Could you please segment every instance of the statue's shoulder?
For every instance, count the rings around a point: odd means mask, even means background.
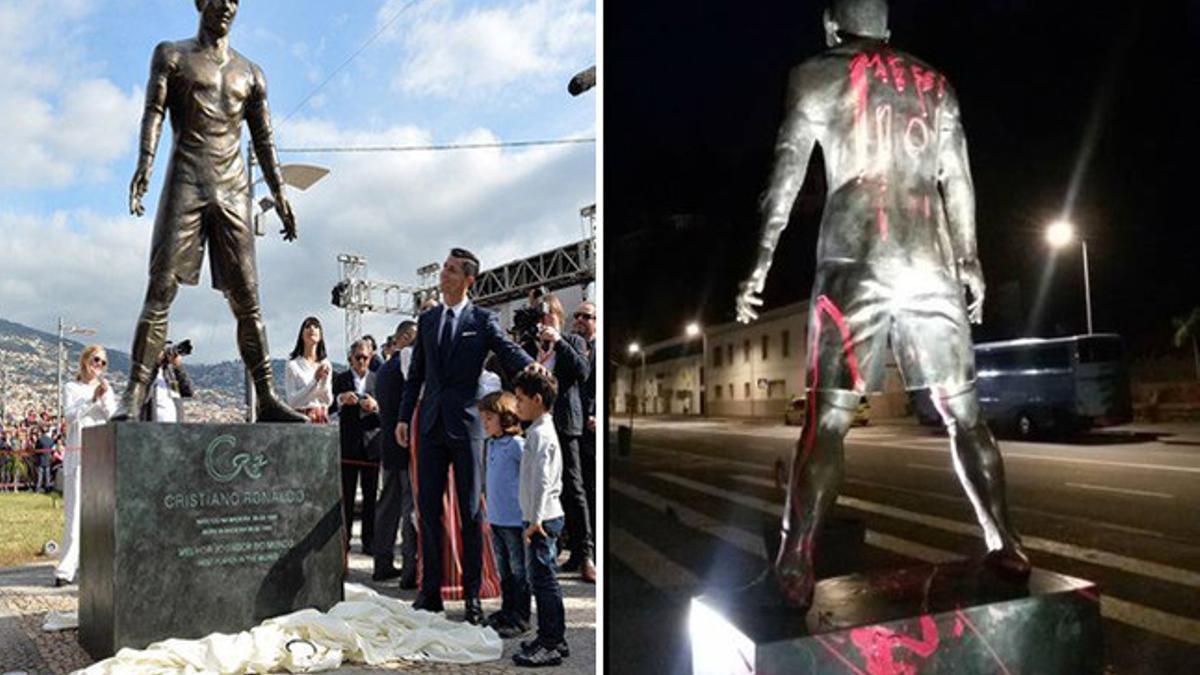
[[[231,47],[229,50],[230,58],[237,66],[253,74],[256,81],[265,83],[265,76],[260,66],[255,62],[241,53]]]
[[[166,40],[159,43],[154,50],[154,60],[165,65],[175,65],[190,52],[195,50],[197,41],[193,38],[174,41]]]
[[[259,70],[259,66],[253,61],[237,50],[231,47],[229,48],[229,52],[231,59],[244,66],[252,69]]]

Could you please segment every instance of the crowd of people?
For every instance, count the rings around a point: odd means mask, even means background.
[[[402,321],[379,349],[371,335],[355,340],[348,352],[349,370],[334,373],[318,318],[303,320],[284,376],[286,402],[313,422],[339,424],[345,551],[352,551],[356,495],[362,494],[359,551],[372,557],[375,582],[398,579],[399,589],[419,589],[414,607],[440,613],[445,599],[463,599],[467,622],[490,625],[508,639],[531,632],[531,597],[538,600],[537,638],[523,643],[515,661],[530,666],[557,664],[568,655],[558,573],[578,573],[583,581],[595,583],[593,540],[595,497],[595,304],[585,301],[575,312],[570,333],[563,304],[553,295],[538,296],[536,340],[523,347],[512,331],[503,330],[495,313],[472,304],[468,293],[479,272],[479,261],[467,250],[453,249],[441,269],[442,303],[425,309],[417,321]],[[502,609],[485,618],[479,600],[488,587],[502,597]],[[564,546],[570,554],[559,566],[558,552]]]
[[[416,321],[402,321],[379,349],[371,335],[355,340],[348,351],[349,370],[335,373],[318,317],[303,319],[284,374],[284,400],[310,423],[339,425],[345,552],[351,553],[358,494],[362,494],[360,551],[373,558],[373,579],[379,583],[398,578],[399,589],[418,589],[414,608],[441,613],[445,599],[463,599],[466,622],[490,626],[507,639],[531,633],[532,601],[537,605],[536,638],[523,642],[514,659],[525,666],[554,665],[569,655],[559,573],[578,573],[582,581],[594,583],[596,306],[586,301],[574,311],[571,331],[562,301],[550,293],[530,299],[537,316],[534,341],[523,341],[501,327],[497,314],[472,303],[469,292],[480,270],[477,257],[457,247],[448,255],[440,274],[441,303],[430,303]],[[42,412],[4,430],[4,446],[24,459],[61,461],[66,523],[55,585],[73,584],[78,568],[80,456],[82,429],[115,418],[118,402],[105,376],[107,358],[103,348],[94,344],[83,350],[74,379],[66,386],[62,426]],[[170,412],[180,381],[187,392],[186,375],[166,374],[159,408]],[[480,596],[501,596],[502,609],[484,618]],[[160,367],[182,369],[177,354],[166,354]],[[151,419],[180,422],[183,416],[158,412]],[[28,454],[30,444],[60,451]],[[560,566],[560,549],[570,553]]]
[[[10,416],[0,421],[0,490],[48,492],[56,487],[54,481],[55,470],[61,465],[65,441],[63,428],[58,422],[57,415],[49,409],[30,409],[22,416]]]

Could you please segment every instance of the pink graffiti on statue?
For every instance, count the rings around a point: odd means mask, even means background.
[[[918,671],[918,664],[905,660],[911,654],[922,659],[927,659],[936,652],[939,644],[939,636],[937,624],[931,616],[925,615],[920,618],[921,637],[920,639],[880,626],[873,626],[851,629],[851,640],[865,661],[866,671],[869,675],[915,675]],[[896,648],[908,651],[901,651],[897,655]]]

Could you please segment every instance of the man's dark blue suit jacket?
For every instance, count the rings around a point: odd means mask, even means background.
[[[532,362],[531,358],[506,336],[495,313],[468,302],[460,317],[447,355],[443,361],[438,344],[444,306],[433,307],[419,316],[417,336],[398,421],[410,423],[419,397],[421,401],[418,425],[422,440],[440,424],[446,441],[468,442],[471,427],[479,419],[476,407],[476,393],[483,364],[489,352],[496,353],[503,368],[512,374],[518,372]]]
[[[381,456],[384,469],[390,471],[408,470],[408,449],[400,447],[395,438],[395,428],[399,419],[399,413],[405,387],[405,380],[401,364],[399,350],[376,371],[376,385],[377,399],[380,407],[381,433]]]
[[[573,436],[579,436],[583,434],[585,418],[580,387],[589,377],[590,371],[586,340],[578,335],[568,333],[562,335],[562,339],[555,344],[555,362],[553,371],[558,387],[558,395],[553,408],[553,420],[558,433]]]

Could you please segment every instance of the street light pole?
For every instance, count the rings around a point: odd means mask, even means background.
[[[1091,299],[1088,252],[1086,239],[1081,238],[1082,253],[1085,289],[1086,316],[1087,326],[1087,335],[1093,334],[1092,302]]]
[[[1052,248],[1059,249],[1070,243],[1076,237],[1074,225],[1067,220],[1059,220],[1050,224],[1046,231],[1046,240]],[[1085,307],[1087,335],[1093,334],[1093,322],[1090,286],[1090,275],[1087,243],[1085,237],[1078,237],[1081,244],[1085,292]]]
[[[256,422],[257,402],[256,391],[254,387],[253,378],[249,364],[243,363],[243,379],[245,411],[246,422],[252,424]],[[255,204],[255,186],[254,171],[256,160],[253,148],[253,144],[248,142],[246,147],[249,184],[249,202],[252,211]],[[265,233],[261,230],[261,218],[254,218],[255,236],[261,236]],[[268,354],[268,369],[270,366],[270,360]]]
[[[305,191],[328,174],[330,170],[324,167],[312,165],[291,163],[279,165],[279,170],[284,184]],[[257,397],[253,382],[253,377],[248,364],[244,364],[244,399],[246,406],[245,418],[248,423],[256,423],[257,409]],[[258,165],[252,142],[248,142],[246,150],[249,185],[248,189],[249,201],[252,211],[256,204],[256,184],[254,168]],[[262,209],[260,213],[252,217],[255,236],[265,236],[265,230],[261,222],[268,212],[276,206],[272,199],[264,199],[262,203],[257,205]],[[265,175],[257,180],[265,182]]]
[[[64,336],[68,333],[73,334],[92,335],[95,331],[89,328],[84,328],[76,326],[66,326],[63,317],[59,316],[57,326],[57,399],[56,403],[58,424],[62,425],[63,415],[64,393],[63,385],[65,361],[64,344]]]
[[[703,399],[704,383],[704,379],[703,375],[704,371],[705,356],[707,341],[707,336],[698,322],[691,322],[685,328],[685,336],[690,339],[695,339],[698,335],[701,339],[701,347],[700,364],[698,370],[696,387],[698,397],[696,401],[697,405],[697,413],[702,414],[703,412],[701,403]]]
[[[63,378],[64,356],[63,352],[64,326],[63,318],[58,316],[57,333],[57,365],[56,369],[57,373],[56,400],[56,418],[60,427],[63,419]]]
[[[641,359],[641,375],[643,394],[645,391],[646,383],[648,379],[646,369],[645,352],[640,350],[639,355]],[[645,398],[644,396],[642,406],[644,415],[646,413]]]

